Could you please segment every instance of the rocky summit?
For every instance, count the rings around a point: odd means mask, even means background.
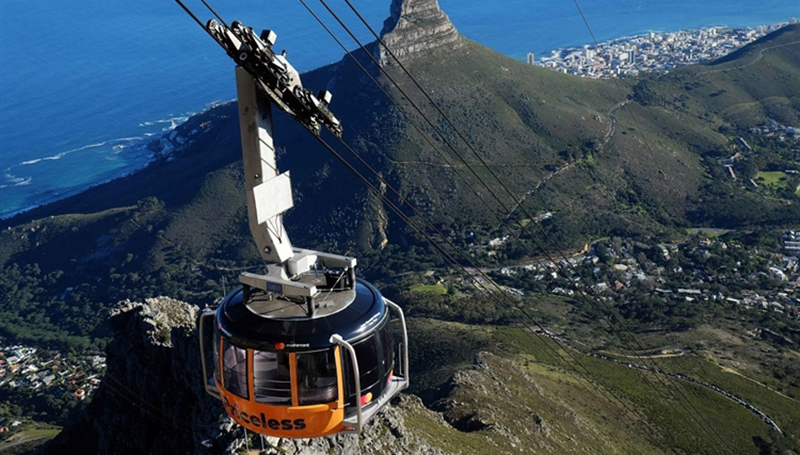
[[[385,20],[383,29],[381,33],[382,39],[396,57],[405,60],[414,56],[420,52],[439,47],[459,48],[464,45],[463,40],[447,15],[440,9],[437,0],[393,0],[390,10],[391,16]],[[390,65],[395,63],[390,54],[383,47],[379,47],[379,60],[382,65]]]

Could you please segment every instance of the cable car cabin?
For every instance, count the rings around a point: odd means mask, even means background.
[[[236,62],[237,91],[249,229],[266,267],[265,274],[241,273],[241,286],[226,296],[215,311],[202,312],[199,331],[204,387],[209,394],[221,400],[227,413],[244,428],[275,437],[310,438],[345,432],[360,432],[364,424],[408,385],[408,340],[402,310],[366,281],[355,279],[356,258],[292,247],[283,224],[283,214],[294,206],[289,172],[279,173],[273,139],[272,104],[288,114],[319,137],[320,123],[341,139],[342,126],[330,110],[331,93],[323,91],[317,99],[303,86],[299,75],[284,56],[276,56],[272,49],[277,35],[266,30],[260,37],[237,20],[229,26],[209,7],[217,18],[204,25],[182,1],[178,4],[219,43]],[[396,359],[389,312],[396,311],[402,326],[402,355]],[[213,334],[205,333],[206,322],[214,318]],[[209,375],[208,361],[213,358],[213,375]],[[213,355],[205,349],[211,341]]]
[[[215,311],[208,311],[201,316],[200,333],[206,391],[221,400],[227,413],[240,425],[254,432],[283,438],[310,438],[345,432],[360,432],[364,424],[408,385],[408,344],[405,323],[401,309],[370,284],[351,275],[352,284],[338,288],[336,282],[328,289],[322,288],[314,306],[245,285],[228,294]],[[206,340],[203,335],[204,319],[214,316],[213,343],[213,377],[209,378],[206,363]],[[396,368],[395,347],[390,318],[390,308],[398,314],[402,329],[402,365]]]

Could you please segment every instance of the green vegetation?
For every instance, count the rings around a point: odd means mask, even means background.
[[[431,292],[437,294],[444,295],[448,293],[447,289],[444,285],[440,283],[429,285],[419,283],[412,286],[410,290],[413,292]]]
[[[761,447],[754,447],[754,440],[778,442],[765,424],[745,409],[735,404],[726,398],[707,389],[684,381],[656,378],[637,369],[580,354],[576,358],[590,370],[597,379],[611,389],[613,393],[618,393],[634,407],[643,411],[649,421],[659,428],[668,445],[688,451],[713,452],[713,444],[719,444],[716,440],[699,429],[696,420],[705,419],[734,450],[739,450],[743,453],[754,453]],[[791,402],[771,392],[773,396],[763,401],[765,393],[763,388],[730,375],[722,375],[709,380],[707,373],[697,375],[698,371],[706,372],[719,369],[699,357],[691,356],[659,359],[657,364],[666,370],[708,380],[722,389],[734,393],[741,398],[757,406],[783,399],[782,411],[775,415],[769,413],[775,409],[766,405],[763,410],[777,420],[785,432],[787,440],[779,441],[798,447],[798,437],[794,417],[782,420],[776,417],[787,412]],[[499,331],[507,345],[526,353],[542,353],[542,342],[537,342],[515,330],[509,329]],[[690,405],[679,406],[675,404],[684,400],[683,395],[691,401],[702,417],[689,415]],[[537,357],[538,361],[553,365],[554,357],[549,354]],[[665,387],[675,388],[672,393],[666,392]],[[648,364],[644,359],[633,363]]]
[[[492,328],[448,322],[427,318],[420,318],[414,317],[408,327],[409,337],[415,340],[414,347],[410,351],[411,368],[415,375],[415,379],[412,383],[412,393],[422,397],[424,401],[429,402],[434,401],[437,395],[436,388],[441,384],[445,382],[457,371],[471,364],[476,355],[481,351],[489,349],[492,345]]]
[[[757,180],[769,186],[786,187],[787,173],[779,171],[769,172],[764,171],[758,173]]]
[[[384,288],[384,293],[395,301],[403,306],[409,315],[416,316],[433,317],[444,320],[471,323],[489,323],[506,321],[506,312],[493,305],[488,305],[485,299],[478,295],[457,295],[448,293],[444,294],[429,292],[402,292],[395,295],[395,287],[391,285]]]
[[[6,415],[10,418],[20,418],[24,415],[26,419],[33,419],[38,422],[57,425],[65,425],[76,420],[85,408],[85,403],[79,401],[72,397],[71,393],[63,392],[59,394],[55,393],[51,390],[16,390],[9,387],[0,391],[0,398],[10,406]]]
[[[452,427],[441,425],[431,413],[418,410],[406,415],[406,424],[415,434],[434,443],[444,450],[470,454],[485,453],[486,446],[495,446],[499,452],[520,451],[524,453],[564,453],[578,447],[591,447],[593,453],[662,453],[666,452],[713,453],[722,442],[701,430],[699,421],[707,422],[725,443],[727,453],[750,453],[798,447],[797,414],[791,401],[751,381],[729,373],[701,356],[690,354],[678,357],[657,359],[662,370],[690,376],[708,382],[745,400],[770,415],[785,432],[779,436],[748,410],[717,393],[689,381],[652,375],[640,369],[590,356],[570,348],[567,352],[548,338],[515,328],[486,326],[481,328],[426,319],[412,318],[408,327],[422,344],[413,348],[412,370],[415,374],[415,391],[432,409],[440,411]],[[582,369],[577,362],[591,370],[592,377],[578,374]],[[460,372],[442,386],[436,387],[456,371]],[[651,360],[637,359],[634,364],[650,364]],[[441,337],[444,342],[425,341]],[[607,388],[599,390],[596,381]],[[573,438],[561,438],[567,433]]]
[[[797,401],[791,398],[783,396],[739,375],[727,372],[718,366],[694,356],[679,357],[662,359],[659,363],[667,370],[681,372],[716,385],[740,397],[745,397],[748,401],[774,419],[781,428],[786,430],[786,437],[796,445],[800,445],[800,434],[796,429],[800,428],[800,407],[796,406]]]
[[[36,448],[42,445],[57,435],[61,430],[61,428],[33,423],[26,423],[5,434],[0,434],[0,451],[5,455],[10,455],[30,453]]]

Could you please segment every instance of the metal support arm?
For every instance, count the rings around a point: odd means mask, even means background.
[[[283,263],[293,256],[292,246],[282,221],[282,215],[293,206],[290,180],[288,173],[279,175],[274,148],[271,101],[258,87],[252,76],[241,67],[236,67],[240,127],[247,199],[249,227],[264,260],[271,263]]]
[[[240,277],[241,282],[249,286],[284,295],[312,299],[317,291],[316,287],[296,282],[296,278],[312,269],[318,262],[327,268],[338,268],[347,270],[350,276],[349,282],[355,283],[354,269],[357,262],[355,258],[297,248],[293,248],[283,224],[283,213],[293,207],[293,200],[289,173],[279,173],[273,139],[272,110],[273,97],[265,93],[258,81],[244,68],[236,67],[240,125],[249,226],[262,258],[270,264],[265,275],[243,273]],[[309,314],[313,314],[313,301],[309,306]]]

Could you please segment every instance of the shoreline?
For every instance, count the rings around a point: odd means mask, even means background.
[[[643,32],[630,35],[626,35],[598,42],[601,45],[627,41],[645,36],[651,33],[658,35],[665,35],[673,33],[689,32],[698,32],[704,30],[714,29],[718,30],[755,30],[761,27],[769,28],[770,27],[780,28],[793,23],[792,19],[796,19],[796,23],[800,23],[800,19],[790,18],[788,20],[779,22],[764,24],[737,26],[721,25],[723,24],[705,26],[697,28],[684,28],[668,30],[650,29]],[[580,49],[588,47],[594,48],[594,43],[583,43],[585,44],[568,46],[554,49],[548,52],[554,52],[563,50]]]
[[[192,138],[196,133],[196,129],[188,132],[180,130],[197,116],[205,114],[213,109],[235,101],[218,99],[205,104],[203,110],[170,119],[170,126],[157,133],[138,138],[135,143],[117,151],[112,149],[111,153],[125,153],[126,148],[135,153],[143,153],[139,158],[117,168],[113,171],[99,174],[96,178],[89,182],[55,190],[43,194],[40,202],[13,209],[0,215],[0,221],[5,222],[19,215],[80,194],[113,181],[129,177],[144,170],[154,163],[161,159],[171,160],[174,152]],[[176,118],[184,119],[179,123],[172,121]],[[150,123],[165,123],[165,121],[159,120]]]

